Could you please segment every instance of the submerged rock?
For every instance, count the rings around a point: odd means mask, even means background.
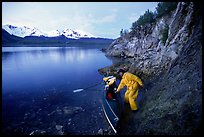
[[[103,135],[103,129],[99,129],[98,131],[98,135]]]
[[[57,132],[57,135],[64,135],[65,133],[64,132],[60,130],[60,131]]]
[[[35,112],[28,112],[24,114],[24,120],[31,120],[36,118],[36,116]]]
[[[62,108],[63,111],[65,115],[70,115],[75,113],[79,113],[78,112],[83,110],[82,107],[76,107],[66,106]]]
[[[63,128],[63,126],[61,125],[56,125],[55,128],[57,129],[57,133],[55,134],[60,135],[64,135]]]

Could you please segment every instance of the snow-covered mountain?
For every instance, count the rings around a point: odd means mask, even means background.
[[[34,27],[33,28],[31,27],[27,27],[25,26],[19,27],[11,25],[3,25],[3,27],[1,27],[9,33],[9,34],[21,37],[30,36],[48,36],[46,35],[48,34],[44,33],[38,29]]]
[[[45,33],[36,28],[33,28],[24,26],[22,27],[10,25],[4,25],[3,24],[2,29],[6,30],[9,34],[21,37],[30,36],[39,36],[54,37],[62,35],[66,36],[68,38],[78,39],[79,38],[87,38],[94,37],[94,36],[90,34],[80,30],[64,29],[63,31],[55,30],[51,31],[47,33]]]
[[[55,30],[48,32],[48,37],[54,37],[62,35],[60,34],[62,33],[58,30]]]
[[[85,38],[95,37],[92,35],[87,33],[80,30],[75,30],[77,31],[70,29],[64,29],[63,31],[55,30],[48,33],[48,36],[51,37],[63,35],[67,37],[68,38],[73,38],[75,39],[82,38],[82,37]]]

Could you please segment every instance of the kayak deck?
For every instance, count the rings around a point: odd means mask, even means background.
[[[118,94],[116,99],[107,99],[105,92],[103,95],[103,100],[102,107],[106,118],[111,127],[115,133],[117,133],[119,121],[120,121],[122,111],[121,104],[121,100],[118,98],[120,98],[120,94]]]

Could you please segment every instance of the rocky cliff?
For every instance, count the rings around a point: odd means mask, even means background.
[[[106,51],[106,56],[113,56],[127,58],[132,58],[131,65],[132,67],[137,68],[146,74],[159,73],[169,68],[173,62],[181,53],[185,45],[187,44],[195,29],[195,23],[196,15],[197,5],[193,3],[188,3],[180,2],[177,6],[176,10],[171,12],[169,15],[164,16],[159,19],[154,23],[138,27],[137,32],[132,32],[122,37],[120,37],[113,42]],[[162,33],[164,29],[168,29],[168,38],[164,44],[163,39]],[[200,19],[201,21],[201,16]]]
[[[106,50],[106,55],[120,57],[120,63],[117,63],[112,66],[103,68],[98,71],[104,74],[108,71],[107,70],[114,73],[119,67],[126,67],[127,70],[141,77],[145,86],[139,93],[143,97],[139,103],[140,108],[137,113],[130,113],[129,120],[123,128],[121,134],[128,135],[132,134],[141,135],[147,134],[160,135],[183,135],[202,134],[202,62],[202,25],[201,6],[197,3],[189,3],[179,2],[176,10],[169,15],[161,18],[154,24],[150,24],[140,27],[136,33],[132,34],[131,33],[123,37],[116,39]],[[165,43],[162,43],[161,32],[165,26],[168,26],[168,37]],[[145,77],[145,73],[150,77]]]

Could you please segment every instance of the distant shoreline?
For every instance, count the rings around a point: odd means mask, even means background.
[[[20,48],[25,47],[25,48],[28,47],[60,47],[65,48],[69,47],[84,48],[93,48],[102,49],[107,47],[111,44],[109,43],[82,43],[78,44],[80,43],[76,44],[75,43],[67,44],[61,44],[63,43],[59,44],[54,43],[50,44],[18,44],[14,43],[16,44],[2,44],[2,47],[22,47]]]

